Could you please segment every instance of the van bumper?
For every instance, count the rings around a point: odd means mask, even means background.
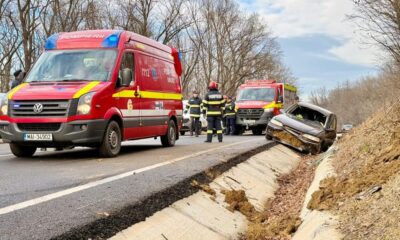
[[[273,113],[271,112],[264,112],[259,118],[255,118],[237,115],[236,120],[236,125],[241,126],[245,126],[245,127],[250,129],[257,128],[261,128],[265,129],[268,124],[268,123],[273,116]]]
[[[17,143],[25,146],[48,147],[77,146],[95,146],[101,143],[105,130],[107,124],[107,120],[100,119],[98,120],[90,120],[74,121],[60,124],[59,130],[51,131],[37,131],[22,130],[18,127],[18,123],[12,123],[5,121],[0,121],[0,134],[4,142],[9,143]],[[52,134],[53,141],[24,141],[24,135],[26,133]],[[34,125],[38,123],[30,123]]]

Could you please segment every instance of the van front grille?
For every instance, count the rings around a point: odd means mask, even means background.
[[[245,109],[241,108],[243,109],[238,109],[237,113],[238,117],[245,118],[257,118],[257,119],[261,117],[264,112],[264,109]]]
[[[61,123],[18,123],[17,125],[19,130],[24,131],[36,132],[41,131],[57,131],[60,129],[61,125]]]
[[[12,101],[10,104],[10,115],[13,117],[63,117],[67,116],[68,112],[68,108],[70,104],[68,100],[30,100],[28,101]]]

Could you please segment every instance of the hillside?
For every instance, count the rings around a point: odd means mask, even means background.
[[[314,193],[308,207],[312,209],[327,210],[332,210],[335,214],[340,216],[340,231],[345,235],[345,239],[397,239],[400,234],[400,203],[400,103],[400,99],[389,107],[382,109],[338,142],[338,151],[333,161],[338,176],[326,179],[321,184],[320,190]]]

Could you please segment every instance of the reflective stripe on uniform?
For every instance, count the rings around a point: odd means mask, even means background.
[[[190,114],[190,117],[200,117],[200,115],[198,114]]]
[[[208,110],[207,115],[220,115],[223,114],[219,111],[209,111]]]
[[[222,134],[224,132],[221,130],[217,130],[217,134]]]
[[[223,100],[219,101],[208,101],[208,104],[211,105],[220,105],[224,103],[225,101],[226,100]]]
[[[207,130],[207,134],[212,134],[213,132],[213,130]]]
[[[225,115],[227,116],[236,115],[236,113],[226,113]]]
[[[192,105],[186,105],[193,108],[200,108],[200,105],[194,105],[196,104]]]

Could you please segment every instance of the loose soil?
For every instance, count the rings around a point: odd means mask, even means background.
[[[226,208],[231,211],[233,211],[232,212],[236,210],[240,212],[244,215],[246,216],[249,221],[253,221],[258,218],[260,213],[255,209],[253,205],[249,202],[244,190],[232,190],[228,191],[226,190],[222,190],[221,193],[225,195],[225,202],[229,204],[230,205]]]
[[[266,203],[264,212],[256,214],[252,219],[244,236],[242,236],[242,240],[283,240],[290,239],[292,234],[296,231],[301,222],[299,217],[303,204],[306,193],[314,177],[315,163],[318,158],[314,156],[312,157],[307,156],[302,158],[297,168],[289,174],[280,176],[278,180],[280,188],[275,193],[275,197]]]

